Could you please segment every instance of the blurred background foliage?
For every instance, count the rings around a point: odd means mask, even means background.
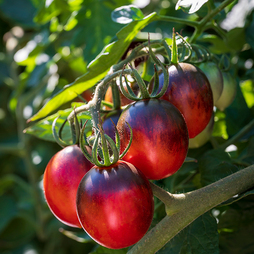
[[[44,200],[42,188],[42,176],[48,161],[61,148],[46,135],[52,131],[45,125],[37,125],[38,133],[46,132],[43,140],[24,133],[24,129],[32,125],[25,122],[34,114],[53,96],[86,72],[87,66],[102,50],[104,46],[115,40],[116,34],[124,25],[111,21],[111,12],[117,7],[133,3],[140,7],[145,16],[153,12],[163,15],[184,18],[191,20],[198,20],[206,14],[209,6],[218,5],[221,1],[209,1],[210,5],[204,5],[197,13],[191,15],[181,10],[175,10],[176,1],[160,0],[133,1],[129,0],[42,0],[0,0],[0,160],[1,164],[0,177],[0,254],[24,254],[111,253],[126,253],[126,250],[109,250],[99,246],[87,236],[84,230],[69,228],[54,218]],[[156,183],[173,193],[179,193],[202,187],[238,170],[254,163],[254,128],[249,128],[241,138],[236,140],[233,145],[225,147],[219,146],[247,126],[254,117],[254,71],[253,67],[254,51],[254,1],[240,0],[234,2],[216,16],[216,21],[228,34],[224,40],[213,31],[207,30],[198,38],[197,42],[207,46],[211,52],[220,55],[226,53],[231,60],[230,72],[237,81],[237,95],[233,103],[224,112],[216,110],[213,137],[201,148],[189,150],[188,156],[196,159],[196,161],[185,163],[176,174]],[[254,253],[254,242],[252,238],[254,231],[254,200],[251,189],[248,194],[242,195],[240,200],[232,204],[229,202],[200,217],[165,246],[159,253],[221,253],[240,254]],[[146,39],[146,32],[150,32],[154,38],[171,37],[172,26],[185,36],[191,36],[193,28],[180,24],[161,21],[154,21],[147,26],[136,36],[138,40]],[[153,225],[165,216],[164,206],[155,198],[156,207]],[[205,246],[210,246],[208,252],[202,252],[202,247],[197,243],[196,238],[201,239]],[[91,90],[84,92],[83,96],[87,101],[91,96]],[[61,106],[61,111],[70,107],[70,102]],[[202,227],[204,234],[199,233]],[[50,124],[53,118],[47,120]],[[193,248],[191,251],[189,242]]]

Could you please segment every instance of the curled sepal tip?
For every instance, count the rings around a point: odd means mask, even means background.
[[[159,83],[157,76],[158,75],[156,67],[155,70],[154,83],[154,87],[152,92],[150,96],[150,98],[154,98],[154,99],[162,97],[165,93],[168,87],[169,81],[169,76],[168,71],[165,67],[163,63],[156,57],[151,48],[150,41],[149,39],[148,43],[149,49],[149,53],[152,59],[155,63],[156,64],[160,66],[162,70],[164,77],[164,81],[163,86],[159,93],[158,92],[158,84],[156,83]],[[168,47],[166,43],[164,46],[164,47]]]
[[[91,155],[88,151],[86,147],[90,146],[89,145],[88,140],[87,142],[87,138],[85,134],[85,128],[88,121],[87,119],[83,126],[80,133],[79,142],[80,148],[87,159],[92,163],[93,163],[93,160]]]
[[[125,123],[128,125],[130,132],[130,139],[128,145],[125,149],[121,155],[120,153],[119,159],[122,159],[128,151],[131,145],[133,137],[133,132],[131,127],[128,122]]]
[[[66,119],[59,129],[59,132],[57,132],[56,127],[57,120],[61,117],[59,116],[56,118],[55,118],[52,124],[52,130],[53,136],[55,140],[61,147],[65,147],[69,145],[64,141],[62,140],[61,135],[62,131],[64,126],[67,121]]]

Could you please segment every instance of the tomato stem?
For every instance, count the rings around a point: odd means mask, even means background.
[[[171,63],[175,65],[178,64],[178,57],[177,46],[176,41],[175,30],[173,27],[172,42],[172,50],[171,59]]]

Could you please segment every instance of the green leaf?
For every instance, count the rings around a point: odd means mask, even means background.
[[[140,20],[144,18],[144,16],[141,10],[135,6],[133,5],[130,5],[126,6],[122,6],[114,10],[111,14],[111,16],[112,20],[118,23],[123,24],[127,24],[135,20]]]
[[[217,218],[219,223],[218,224],[219,235],[220,249],[221,254],[240,254],[254,253],[254,244],[253,240],[254,230],[254,195],[248,195],[248,196],[234,203],[228,207],[223,207],[219,208],[217,212],[218,214]]]
[[[175,9],[177,10],[181,8],[189,14],[195,13],[196,12],[207,2],[209,1],[207,0],[178,0],[177,5],[176,3]]]
[[[237,89],[236,96],[234,100],[230,106],[225,109],[226,113],[226,118],[227,132],[229,136],[232,136],[242,129],[249,122],[253,119],[252,113],[250,109],[248,107],[246,103],[245,99],[239,86],[240,85],[237,85]]]
[[[216,35],[204,34],[201,38],[197,39],[202,42],[206,42],[212,44],[209,48],[210,51],[216,54],[232,53],[236,53],[236,52],[241,50],[246,42],[245,31],[243,28],[234,28],[228,32],[226,36],[226,40],[221,39],[219,36]]]
[[[69,20],[70,24],[65,28],[70,28],[71,25],[74,26],[76,21],[77,22],[71,42],[75,47],[80,46],[84,48],[83,53],[85,62],[91,62],[98,54],[102,50],[105,45],[111,42],[112,38],[122,26],[116,23],[111,20],[111,16],[112,8],[108,6],[106,1],[95,0],[89,1],[85,1],[82,7],[75,16],[73,20]]]
[[[156,253],[160,254],[215,254],[219,254],[219,239],[217,229],[217,224],[215,219],[209,211],[198,218],[188,226],[179,233],[164,246],[161,250]]]
[[[254,85],[253,81],[249,79],[250,80],[243,81],[240,85],[241,90],[243,94],[245,100],[249,108],[252,108],[254,105]]]
[[[228,153],[223,150],[219,149],[213,149],[215,150],[211,150],[204,154],[204,155],[199,161],[199,168],[201,176],[201,185],[204,186],[210,184],[223,178],[238,171],[238,168],[234,165],[232,164],[231,159]]]
[[[128,47],[130,43],[141,29],[156,19],[157,15],[156,13],[153,13],[139,21],[133,21],[118,32],[117,35],[118,40],[117,40],[106,46],[100,54],[89,64],[87,72],[82,76],[77,79],[71,84],[67,86],[48,101],[40,111],[35,115],[28,121],[34,121],[45,117],[49,114],[54,111],[62,105],[69,101],[73,99],[79,94],[90,88],[96,84],[97,82],[105,77],[109,69],[112,65],[116,64]]]
[[[73,108],[68,108],[70,109],[62,110],[58,111],[57,113],[50,116],[40,121],[29,127],[24,130],[25,133],[33,135],[43,140],[55,142],[55,140],[52,133],[52,124],[55,119],[59,116],[60,116],[56,122],[57,132],[67,118],[69,114],[73,111]],[[72,139],[71,132],[68,121],[64,126],[62,133],[62,139],[68,143],[71,144]],[[78,116],[78,120],[82,120],[83,123],[87,120],[91,119],[89,112],[84,112]],[[91,130],[92,126],[91,121],[89,121],[86,126],[86,128],[85,132],[87,133]],[[81,105],[81,103],[73,103],[72,106],[76,105]]]

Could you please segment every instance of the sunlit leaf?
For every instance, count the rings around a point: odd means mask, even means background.
[[[182,8],[188,12],[190,14],[197,12],[207,1],[208,3],[208,0],[178,0],[177,5],[176,3],[175,9],[177,10],[181,8]]]
[[[130,43],[134,38],[139,31],[151,22],[156,19],[156,13],[153,13],[139,21],[133,21],[118,32],[117,35],[118,40],[106,46],[100,54],[89,64],[87,73],[77,79],[71,84],[67,86],[48,101],[46,105],[35,115],[28,120],[34,121],[44,117],[54,111],[62,105],[67,102],[73,99],[86,90],[94,86],[97,82],[105,77],[109,69],[112,65],[116,64],[128,47]]]
[[[55,119],[59,116],[60,116],[57,121],[56,124],[57,131],[58,131],[68,116],[73,110],[73,108],[68,108],[70,109],[62,110],[58,111],[57,113],[46,118],[25,129],[24,132],[35,136],[38,138],[48,141],[56,142],[55,141],[55,140],[52,133],[52,124]],[[71,144],[72,138],[69,123],[67,122],[64,127],[62,133],[62,139],[68,143]],[[83,112],[82,114],[78,115],[78,119],[84,124],[86,120],[89,120],[91,119],[89,112]],[[91,121],[88,121],[87,125],[86,126],[86,133],[87,133],[92,130],[91,129],[92,125],[91,126]],[[72,105],[78,105],[78,103],[76,103]]]

